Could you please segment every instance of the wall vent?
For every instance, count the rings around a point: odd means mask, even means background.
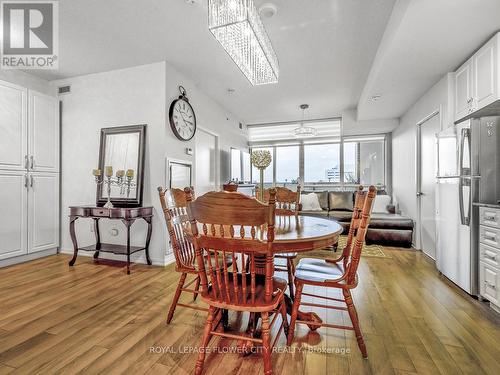
[[[62,86],[58,87],[58,94],[60,95],[69,94],[71,91],[71,86],[69,85],[65,86]]]

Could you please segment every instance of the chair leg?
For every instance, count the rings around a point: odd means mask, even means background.
[[[289,324],[287,318],[286,304],[284,299],[283,298],[280,309],[282,317],[283,323],[283,327],[286,338],[288,341],[289,328]]]
[[[199,291],[200,283],[200,278],[198,275],[197,278],[195,282],[195,286],[194,290],[197,291]],[[197,297],[199,293],[194,293],[193,298],[193,302],[196,301]]]
[[[293,299],[294,293],[294,286],[293,288],[294,283],[293,279],[294,275],[294,270],[293,259],[289,258],[287,258],[287,267],[288,279],[288,283],[290,294],[290,295]]]
[[[187,273],[182,273],[173,299],[168,313],[167,320],[167,324],[171,324],[170,323],[173,317],[175,309],[181,294],[187,275]]]
[[[201,375],[203,371],[204,362],[205,358],[205,353],[209,342],[211,338],[212,325],[215,313],[215,307],[210,306],[205,326],[198,356],[195,368],[195,375]]]
[[[264,375],[271,375],[272,373],[271,352],[272,352],[270,340],[270,329],[269,312],[262,312],[262,332],[263,348],[264,370]]]
[[[296,322],[299,309],[301,301],[301,296],[303,288],[304,285],[302,283],[298,283],[297,282],[295,295],[293,303],[291,318],[288,337],[287,340],[287,345],[291,345],[292,341],[293,341]]]
[[[349,290],[343,288],[343,293],[348,310],[349,315],[354,328],[355,333],[358,345],[359,348],[362,354],[363,358],[368,358],[367,351],[361,331],[359,321],[356,309],[353,302],[352,296]]]

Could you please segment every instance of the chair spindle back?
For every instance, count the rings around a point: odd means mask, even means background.
[[[190,223],[187,214],[187,205],[186,194],[183,190],[174,188],[165,190],[160,187],[158,189],[162,208],[164,215],[176,263],[178,269],[188,268],[192,269],[195,262],[195,253],[194,246],[188,240],[184,233],[184,227]],[[188,188],[191,192],[194,197],[194,188]]]
[[[353,215],[353,219],[350,225],[354,225],[355,234],[351,234],[351,228],[349,233],[351,236],[351,242],[354,241],[351,245],[352,249],[349,256],[344,260],[344,265],[347,272],[346,282],[350,284],[355,283],[356,275],[366,234],[370,220],[373,203],[377,190],[374,186],[370,186],[367,192],[364,192],[361,186],[356,194],[356,207],[355,209],[358,217],[354,218],[354,212]]]
[[[270,301],[274,292],[273,287],[273,276],[274,272],[273,257],[274,226],[275,216],[275,191],[271,190],[268,204],[264,204],[255,199],[240,193],[214,192],[209,192],[194,201],[188,188],[186,192],[188,204],[187,209],[191,227],[192,240],[195,247],[197,264],[203,294],[211,294],[212,298],[220,303],[236,305],[244,305],[255,302],[257,284],[256,280],[259,275],[256,264],[256,257],[265,258],[265,300]],[[224,260],[230,256],[232,263],[231,271]]]
[[[293,191],[287,188],[283,187],[278,187],[274,188],[276,191],[276,215],[287,216],[298,216],[299,210],[300,197],[300,193],[301,189],[299,185],[297,187],[297,191]],[[271,189],[264,189],[264,202],[269,202],[270,192]],[[259,197],[259,189],[257,186],[256,191],[256,196]]]

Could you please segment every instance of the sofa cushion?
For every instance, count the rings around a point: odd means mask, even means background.
[[[348,211],[352,211],[354,206],[353,196],[354,196],[353,192],[329,192],[328,197],[329,195],[329,206],[330,210],[334,210],[336,211],[341,210]]]
[[[412,247],[413,230],[384,229],[372,228],[371,229],[369,225],[366,236],[365,241],[367,245],[375,244],[389,246],[404,247],[408,248]]]
[[[389,229],[412,230],[414,225],[413,220],[407,217],[395,214],[385,213],[373,213],[369,224],[369,228]]]
[[[352,217],[352,212],[350,211],[338,210],[334,210],[329,212],[329,217],[334,220],[341,222],[350,222]]]
[[[319,203],[322,209],[328,211],[329,209],[328,195],[328,191],[303,191],[302,190],[301,195],[305,195],[313,193],[317,195]]]
[[[301,195],[301,206],[304,211],[322,211],[317,194],[313,193],[309,194],[307,194]]]

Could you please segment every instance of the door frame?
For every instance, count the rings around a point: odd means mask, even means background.
[[[197,129],[215,137],[215,177],[214,175],[215,181],[215,188],[216,190],[220,189],[221,184],[220,179],[220,141],[219,134],[205,127],[199,126],[198,125]],[[196,174],[197,176],[196,165],[196,140],[195,138],[194,157],[194,172],[193,185],[197,187],[197,181]]]
[[[421,162],[421,127],[430,120],[439,115],[439,130],[443,131],[443,109],[441,104],[440,106],[416,123],[416,156],[415,160],[416,164],[415,173],[416,171],[415,180],[416,184],[415,187],[415,196],[417,212],[416,224],[415,247],[423,252],[422,247],[422,225],[421,214],[422,212],[420,195],[419,195],[421,184],[421,171],[422,167]],[[439,156],[436,153],[436,158]],[[437,175],[437,168],[436,173]]]

